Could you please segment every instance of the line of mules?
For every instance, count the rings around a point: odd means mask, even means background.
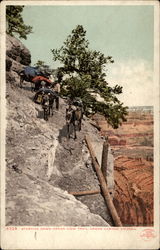
[[[66,119],[67,133],[67,137],[70,138],[71,136],[71,126],[73,129],[74,139],[78,138],[77,137],[76,131],[78,127],[79,132],[81,129],[82,120],[83,116],[83,106],[81,100],[76,101],[76,99],[71,101],[66,109]],[[57,102],[56,105],[57,106],[59,95],[56,93],[51,89],[52,85],[52,83],[47,89],[45,85],[45,88],[36,89],[36,84],[34,90],[38,90],[35,95],[34,100],[36,102],[42,105],[43,112],[43,116],[44,120],[48,121],[49,116],[53,116],[53,112],[54,102]],[[32,77],[27,77],[23,71],[20,75],[20,87],[24,86],[22,85],[24,81],[31,82],[31,88],[33,91],[33,84],[35,84]],[[39,86],[42,87],[41,85],[41,81],[39,82]]]
[[[71,128],[73,128],[73,132],[74,138],[75,140],[77,137],[77,132],[76,134],[77,128],[80,132],[81,130],[81,128],[83,116],[83,107],[82,102],[77,102],[79,101],[72,100],[72,103],[71,100],[66,110],[66,118],[67,134],[68,140],[71,136]],[[44,119],[47,121],[48,120],[48,116],[52,115],[53,117],[53,109],[54,101],[56,101],[56,96],[54,97],[50,93],[46,94],[43,94],[42,97],[42,106],[44,115]]]
[[[73,101],[69,103],[68,107],[66,109],[66,118],[67,134],[68,140],[71,136],[71,128],[73,128],[74,139],[78,138],[77,137],[77,132],[76,134],[77,128],[80,132],[81,130],[82,121],[83,115],[83,108],[82,103],[80,103],[76,101],[73,100]],[[49,115],[53,116],[53,108],[54,102],[55,102],[57,97],[56,95],[54,96],[49,93],[44,93],[42,96],[42,102],[41,102],[43,110],[44,117],[44,121],[45,119],[47,122]]]
[[[42,105],[44,121],[45,120],[47,121],[49,116],[53,116],[54,103],[56,103],[56,108],[58,111],[59,107],[59,97],[58,93],[56,93],[51,87],[49,88],[43,87],[38,91],[37,91],[35,95],[33,100],[37,103],[41,105]]]
[[[54,97],[52,97],[52,96],[48,94],[44,94],[42,97],[42,105],[44,116],[44,120],[48,121],[46,120],[48,120],[48,116],[52,115],[53,117],[53,111]]]
[[[40,89],[41,87],[41,81],[44,81],[46,84],[46,86],[50,86],[51,82],[52,83],[50,79],[49,80],[49,75],[44,75],[43,73],[39,72],[38,73],[34,67],[28,67],[26,69],[29,68],[30,71],[29,72],[25,72],[25,69],[21,71],[20,74],[20,80],[19,85],[21,89],[23,86],[24,81],[32,83],[31,84],[31,90],[36,91]]]

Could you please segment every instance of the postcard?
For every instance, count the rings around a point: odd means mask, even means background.
[[[1,1],[1,143],[1,249],[132,249],[159,249],[159,118],[159,1],[151,1],[41,1]]]

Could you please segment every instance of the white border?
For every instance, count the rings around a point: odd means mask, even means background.
[[[83,1],[77,0],[74,1],[70,0],[66,1],[56,0],[45,1],[43,0],[39,1],[34,0],[26,1],[28,0],[18,1],[20,0],[11,1],[5,0],[3,3],[6,5],[12,5],[10,4],[19,5],[44,5],[42,6],[49,5],[62,5],[66,6],[70,5],[96,5],[94,6],[99,5],[134,5],[132,6],[139,5],[158,5],[158,1],[154,0],[132,0],[134,1],[125,0],[121,1],[117,0],[103,0],[99,1],[95,0],[90,1],[84,0]]]
[[[1,174],[1,197],[3,206],[1,206],[1,215],[2,243],[1,245],[3,249],[158,249],[159,227],[159,138],[159,87],[159,7],[158,1],[83,1],[5,1],[1,3],[1,16],[3,16],[1,27],[1,40],[3,47],[1,46],[1,124],[1,165],[2,169]],[[149,5],[153,5],[155,9],[154,14],[155,19],[154,26],[154,93],[155,97],[154,112],[154,160],[155,164],[154,185],[154,221],[155,223],[153,228],[158,237],[150,241],[144,241],[140,236],[141,232],[148,227],[132,227],[132,231],[126,228],[113,228],[110,230],[78,230],[71,231],[66,228],[66,230],[44,231],[37,231],[37,240],[34,239],[34,235],[35,231],[24,231],[20,230],[14,231],[6,231],[4,226],[5,224],[4,218],[5,211],[4,207],[5,193],[5,146],[5,124],[6,110],[2,108],[6,105],[5,96],[5,60],[4,62],[5,54],[5,6],[10,4],[19,5],[93,5]],[[20,229],[24,227],[16,227]]]

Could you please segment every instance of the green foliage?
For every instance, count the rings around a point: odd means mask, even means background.
[[[127,114],[127,107],[123,107],[123,103],[118,100],[117,95],[122,93],[122,87],[118,85],[111,87],[107,85],[109,84],[105,81],[106,76],[105,72],[107,63],[115,63],[111,56],[105,57],[101,52],[89,49],[89,43],[85,36],[86,36],[86,32],[81,25],[78,25],[67,38],[63,46],[59,49],[52,49],[53,57],[54,61],[58,60],[62,63],[62,67],[59,68],[58,71],[61,76],[66,76],[62,86],[62,93],[70,98],[79,97],[81,98],[84,104],[86,115],[90,112],[94,113],[98,112],[102,114],[106,117],[108,121],[114,128],[118,128],[122,121],[126,121],[125,117]],[[95,96],[96,94],[103,99],[100,102]]]
[[[53,54],[53,59],[54,61],[59,60],[63,65],[64,66],[60,69],[63,71],[68,74],[76,72],[80,75],[84,74],[88,74],[92,76],[93,80],[99,79],[105,77],[105,75],[102,71],[106,63],[110,62],[112,63],[114,62],[111,56],[106,57],[101,53],[96,51],[92,51],[88,49],[89,42],[85,39],[86,31],[84,31],[83,26],[79,25],[72,32],[72,34],[68,36],[67,40],[64,42],[64,46],[63,46],[59,49],[55,49],[51,50]]]
[[[37,63],[34,64],[34,66],[40,67],[45,65],[45,62],[40,60],[38,60]]]
[[[23,14],[22,13],[24,6],[20,6],[16,5],[15,6],[11,5],[8,6],[6,6],[6,11],[7,29],[7,33],[11,35],[12,37],[14,33],[15,33],[19,35],[19,38],[27,39],[27,35],[31,33],[32,31],[32,27],[30,26],[25,25],[21,14]]]

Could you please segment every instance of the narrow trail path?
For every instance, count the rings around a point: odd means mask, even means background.
[[[86,134],[88,134],[91,136],[93,144],[97,152],[101,154],[101,149],[103,141],[99,138],[97,130],[89,124],[88,119],[86,116],[82,122],[82,130],[77,132],[77,138],[75,141],[73,138],[73,134],[69,140],[67,138],[67,134],[65,122],[65,116],[66,102],[61,99],[60,102],[60,107],[59,112],[55,111],[53,117],[50,118],[48,122],[49,126],[54,126],[58,127],[59,131],[58,140],[58,145],[56,142],[56,152],[53,148],[54,162],[52,162],[52,174],[51,172],[48,180],[50,184],[59,187],[64,190],[70,192],[74,191],[78,191],[93,190],[100,189],[100,185],[92,166],[89,152],[84,139]],[[88,195],[79,197],[75,197],[83,203],[88,206],[88,207],[92,213],[98,214],[104,219],[111,225],[113,225],[113,222],[106,207],[103,196],[100,194],[96,194],[92,195]],[[98,154],[96,158],[100,158]]]
[[[8,142],[7,155],[9,167],[13,167],[13,164],[21,171],[28,173],[28,177],[32,175],[45,181],[55,188],[60,188],[66,192],[91,190],[100,189],[96,174],[93,170],[88,150],[85,143],[84,138],[86,134],[90,135],[96,150],[98,153],[102,142],[101,138],[97,135],[97,130],[88,123],[88,118],[84,118],[82,125],[82,131],[77,133],[77,141],[72,138],[69,141],[66,136],[65,115],[66,104],[65,100],[60,99],[60,107],[59,111],[54,110],[53,116],[46,122],[43,118],[43,112],[41,106],[32,101],[35,92],[31,92],[29,87],[26,86],[22,89],[12,89],[8,88],[7,93],[9,96],[9,107],[10,107],[8,119],[12,118],[9,123],[7,137]],[[91,212],[91,213],[99,215],[109,224],[113,225],[112,221],[101,194],[93,194],[95,195],[90,195],[78,197],[77,199],[87,206]],[[14,173],[10,170],[9,171],[8,177]],[[8,189],[12,189],[12,185],[9,185]],[[15,182],[12,183],[15,185],[17,189],[18,187]],[[34,191],[39,193],[39,189]],[[11,196],[7,198],[11,201]],[[16,151],[16,157],[12,158],[15,154]],[[22,104],[21,108],[18,107]]]

